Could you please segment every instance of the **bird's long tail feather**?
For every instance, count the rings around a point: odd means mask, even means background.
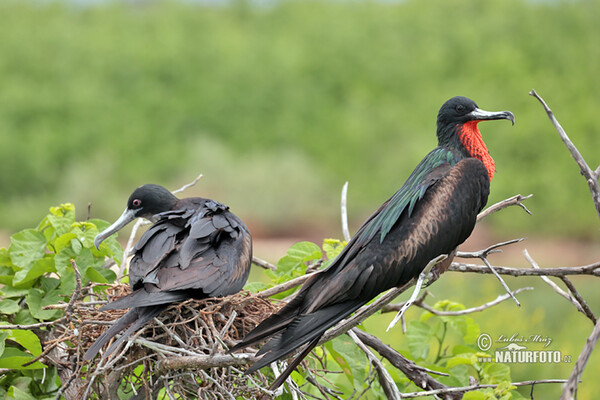
[[[105,332],[99,337],[96,341],[86,352],[83,358],[85,361],[89,361],[93,359],[103,346],[111,340],[115,336],[124,329],[131,325],[124,333],[107,351],[103,357],[108,356],[111,349],[116,349],[115,344],[119,344],[128,337],[130,333],[134,331],[156,316],[165,309],[169,305],[159,305],[161,306],[156,306],[133,308],[120,318]]]

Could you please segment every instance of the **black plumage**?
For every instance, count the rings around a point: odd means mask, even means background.
[[[241,290],[248,278],[252,255],[252,242],[250,233],[245,224],[224,205],[213,200],[202,198],[192,198],[178,199],[162,186],[148,184],[137,188],[129,198],[126,210],[118,220],[95,238],[96,248],[105,239],[137,217],[143,217],[156,221],[142,236],[134,247],[134,255],[129,266],[129,280],[132,293],[104,306],[100,310],[121,309],[130,309],[94,343],[84,355],[84,360],[91,360],[110,339],[126,328],[124,334],[104,353],[105,357],[112,353],[123,340],[168,307],[171,303],[193,298],[197,299],[230,295]]]
[[[284,357],[306,343],[305,348],[273,384],[272,388],[279,386],[317,343],[326,330],[352,313],[385,290],[403,285],[418,275],[431,260],[442,254],[450,255],[444,265],[449,264],[457,246],[464,242],[473,230],[477,215],[487,202],[490,180],[494,172],[494,165],[476,125],[481,120],[508,119],[515,123],[511,112],[487,112],[479,109],[473,101],[464,97],[455,97],[446,102],[439,111],[437,128],[438,146],[423,159],[398,191],[366,220],[349,243],[328,268],[316,274],[307,281],[296,296],[282,309],[262,322],[231,350],[234,351],[271,338],[258,352],[263,357],[248,370],[249,373]]]

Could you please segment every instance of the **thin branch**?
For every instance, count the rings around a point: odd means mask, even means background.
[[[565,276],[558,277],[563,281],[573,296],[577,301],[580,305],[583,310],[583,312],[592,322],[594,325],[598,320],[589,307],[586,301],[576,289],[572,282]]]
[[[52,326],[58,323],[61,323],[66,320],[66,316],[65,316],[53,321],[43,322],[34,324],[26,325],[16,324],[8,325],[0,324],[0,330],[9,330],[13,329],[18,330],[31,330],[48,326]]]
[[[551,287],[558,294],[566,299],[570,302],[576,307],[578,311],[584,313],[584,311],[580,304],[568,293],[563,290],[555,283],[546,276],[541,276],[541,279]],[[530,255],[527,250],[524,250],[523,253],[528,262],[531,264],[532,268],[536,269],[540,269],[539,265],[535,261]]]
[[[350,241],[351,237],[348,226],[347,205],[347,198],[348,182],[344,183],[341,193],[341,214],[342,230],[343,236],[345,241]]]
[[[443,389],[439,389],[420,392],[404,393],[402,398],[410,398],[423,397],[435,395],[458,394],[462,395],[464,393],[471,391],[487,388],[495,388],[499,386],[499,384],[479,384],[463,387],[455,387]],[[544,380],[534,380],[518,382],[512,382],[511,385],[519,387],[520,386],[527,386],[541,384],[548,384],[550,383],[555,384],[568,382],[563,379],[546,379]]]
[[[578,357],[567,383],[563,390],[560,400],[571,400],[575,398],[578,383],[587,363],[592,352],[600,337],[600,320],[597,321],[590,335],[587,339],[582,351]]]
[[[125,269],[127,264],[129,255],[133,247],[133,243],[137,234],[138,229],[142,226],[150,224],[150,222],[144,219],[139,218],[134,224],[123,253],[121,264],[118,271],[116,279],[117,282],[120,281],[124,274]]]
[[[486,257],[490,254],[501,252],[500,247],[506,246],[524,241],[527,238],[519,238],[513,239],[508,241],[497,243],[490,246],[485,249],[473,252],[466,252],[456,251],[456,257],[463,258],[477,258],[482,259]]]
[[[494,300],[486,303],[479,306],[457,311],[444,311],[435,309],[424,302],[424,296],[418,299],[413,304],[437,316],[460,316],[483,311],[501,303],[512,297],[508,294],[499,295],[499,296]],[[400,303],[398,304],[390,304],[382,308],[382,313],[389,312],[394,312],[399,310],[403,307],[404,303]],[[533,290],[535,289],[532,287],[517,288],[513,293],[515,295],[524,291]]]
[[[457,256],[463,258],[480,258],[501,283],[505,290],[511,297],[520,308],[520,303],[512,293],[513,293],[510,289],[506,283],[497,272],[487,259],[487,256],[492,253],[499,252],[498,247],[504,246],[523,241],[526,238],[519,238],[500,243],[490,246],[486,249],[473,253],[469,253],[457,252]]]
[[[199,174],[193,181],[189,183],[184,185],[178,189],[172,191],[173,194],[176,194],[182,192],[195,185],[199,180],[203,178],[203,174]]]
[[[70,321],[74,306],[76,300],[78,300],[80,296],[82,287],[81,275],[74,259],[70,259],[70,263],[74,272],[76,280],[76,285],[75,290],[69,301],[65,310],[65,316],[67,319],[67,321]]]
[[[544,100],[532,89],[529,94],[537,99],[542,105],[548,116],[558,133],[561,139],[578,165],[582,174],[585,178],[588,184],[589,188],[598,215],[600,218],[600,192],[599,173],[600,167],[594,171],[588,165],[576,147],[572,142]]]
[[[268,289],[259,292],[257,295],[262,298],[266,298],[293,288],[302,284],[317,272],[312,272],[312,273],[304,275]]]
[[[534,194],[530,194],[526,196],[522,196],[521,194],[517,194],[517,195],[501,201],[489,207],[478,214],[477,218],[477,222],[490,215],[494,213],[510,206],[517,205],[530,215],[532,214],[522,202],[524,200],[531,198]]]
[[[543,268],[538,269],[520,268],[501,266],[494,266],[495,271],[499,274],[504,275],[517,276],[556,276],[579,275],[590,275],[600,277],[600,261],[586,266],[572,267],[565,267]],[[480,265],[453,262],[447,271],[466,273],[464,272],[487,274],[493,273],[491,272],[488,267]]]
[[[274,265],[268,262],[257,257],[253,256],[252,259],[252,263],[253,263],[265,269],[273,270],[273,271],[277,270],[277,266]]]
[[[354,330],[349,330],[347,333],[355,343],[366,355],[377,371],[380,383],[385,393],[387,398],[392,400],[401,399],[402,397],[393,379],[381,361],[376,357],[353,331]]]
[[[430,261],[419,275],[416,283],[413,292],[408,300],[404,304],[396,315],[387,327],[386,332],[393,328],[397,323],[403,316],[405,312],[415,301],[425,280],[433,267],[439,263],[442,262],[448,258],[448,255],[443,254]]]
[[[168,357],[160,361],[157,369],[159,373],[171,370],[188,369],[206,369],[218,367],[223,367],[247,365],[255,362],[259,359],[254,354],[246,353],[237,353],[229,355],[218,354],[212,355],[180,356]]]
[[[391,347],[385,344],[377,337],[361,330],[353,327],[352,331],[361,341],[378,352],[383,357],[387,359],[394,367],[398,369],[420,388],[431,390],[440,389],[448,389],[450,388],[428,375],[428,370],[421,367],[412,361],[406,358]],[[462,394],[451,394],[442,398],[447,399],[458,399],[462,398]],[[403,399],[406,394],[402,394]]]

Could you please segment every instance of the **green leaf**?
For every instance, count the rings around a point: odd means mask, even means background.
[[[123,256],[123,250],[120,244],[117,239],[117,235],[112,235],[104,241],[102,243],[99,250],[92,246],[91,249],[95,257],[103,258],[107,257],[111,258],[117,262],[117,264],[120,264]],[[99,232],[111,225],[109,222],[99,219],[92,219],[87,222],[94,224]]]
[[[303,264],[308,261],[319,260],[322,256],[321,250],[315,243],[305,241],[303,242],[299,242],[295,244],[288,249],[287,254],[278,261],[278,269],[274,272],[278,274],[283,274],[283,273],[291,275],[295,272],[298,273],[304,273],[306,266]]]
[[[52,304],[57,304],[61,300],[58,291],[52,291],[44,295],[44,293],[41,289],[31,288],[26,298],[27,304],[32,316],[39,320],[46,320],[53,319],[61,313],[61,310],[43,310],[42,307]]]
[[[53,236],[60,236],[70,231],[71,230],[71,226],[75,221],[75,206],[70,203],[66,203],[59,206],[50,208],[50,214],[46,217],[47,221],[53,229]],[[41,227],[42,229],[45,227]]]
[[[4,330],[0,330],[0,359],[5,349],[5,341],[8,336],[9,336],[9,332]]]
[[[38,361],[28,366],[24,367],[23,368],[23,364],[33,360],[35,357],[19,349],[10,346],[6,346],[4,352],[0,358],[0,368],[21,369],[34,369],[45,368],[47,367]]]
[[[76,234],[78,239],[84,247],[89,248],[94,247],[94,239],[98,234],[99,232],[97,228],[93,223],[87,222],[79,222],[72,225],[72,232]]]
[[[465,364],[471,366],[477,365],[478,359],[477,355],[474,353],[462,353],[464,354],[459,354],[450,358],[446,360],[446,365],[449,369],[461,364]]]
[[[42,347],[39,339],[33,332],[25,330],[10,330],[8,339],[12,340],[20,345],[30,352],[35,357],[39,356],[42,352]]]
[[[15,271],[11,268],[7,266],[0,266],[0,284],[5,285],[12,285],[12,283]]]
[[[335,259],[344,248],[347,244],[347,242],[336,239],[324,239],[322,247],[326,254],[327,260],[331,260]]]
[[[47,273],[56,272],[56,270],[54,267],[54,259],[50,257],[44,257],[37,260],[29,267],[16,272],[13,281],[13,285],[17,287],[21,286],[25,286],[35,280],[39,277]]]
[[[76,234],[72,232],[68,232],[56,238],[53,242],[54,252],[58,253],[64,249],[66,247],[71,245],[71,241],[76,238],[78,238]]]
[[[24,391],[19,388],[15,386],[11,386],[8,391],[7,393],[8,397],[8,399],[21,400],[36,400],[36,398],[26,391]]]
[[[425,359],[429,353],[429,342],[432,337],[429,325],[426,323],[419,321],[412,321],[408,323],[406,336],[408,343],[409,352],[414,359]]]
[[[0,313],[3,314],[13,314],[17,313],[20,309],[20,307],[17,301],[12,300],[8,299],[3,299],[5,300],[0,301]]]
[[[351,385],[355,388],[359,388],[363,387],[367,376],[367,369],[369,364],[364,354],[356,345],[349,336],[345,335],[337,337],[326,344],[325,347],[333,357],[335,361],[340,367]]]
[[[4,248],[0,248],[0,266],[7,267],[9,267],[13,265],[10,258],[9,254],[8,249]]]
[[[23,269],[28,267],[37,260],[43,257],[46,247],[46,238],[42,233],[34,229],[26,229],[11,236],[11,244],[9,248],[9,254],[13,264]]]
[[[499,363],[487,363],[484,367],[483,371],[483,375],[482,382],[489,383],[499,383],[505,381],[511,381],[510,369],[507,365]]]
[[[461,398],[464,400],[486,400],[486,396],[481,392],[477,391],[471,391],[466,393],[465,393],[463,397]]]
[[[249,282],[251,283],[247,283],[244,287],[244,291],[245,290],[255,293],[265,289],[270,286],[262,282]]]
[[[16,288],[12,286],[4,286],[0,288],[0,294],[5,298],[23,297],[24,296],[28,293],[29,289],[30,288]]]
[[[96,269],[92,267],[86,269],[84,276],[86,279],[92,282],[103,283],[108,283],[112,281],[110,281]],[[104,269],[106,270],[104,271],[108,271],[112,272],[112,271]],[[114,271],[113,274],[114,276]]]

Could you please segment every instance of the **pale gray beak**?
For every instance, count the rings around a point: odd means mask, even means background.
[[[127,208],[119,218],[110,226],[95,237],[94,242],[95,247],[98,249],[101,243],[106,239],[121,229],[130,222],[136,219],[135,212]]]
[[[468,114],[474,120],[489,120],[506,119],[511,121],[514,126],[515,120],[514,115],[509,111],[492,112],[486,111],[477,108]]]

